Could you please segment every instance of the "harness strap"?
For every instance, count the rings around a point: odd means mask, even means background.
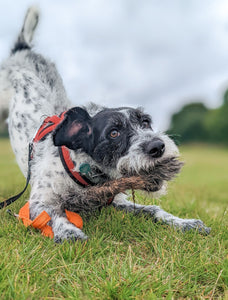
[[[33,143],[36,143],[43,139],[46,135],[55,129],[58,124],[62,121],[63,121],[66,111],[62,113],[61,112],[60,116],[55,115],[51,117],[47,117],[42,124],[36,134],[33,140]]]
[[[64,146],[62,146],[58,148],[61,161],[67,174],[71,177],[71,179],[83,187],[84,187],[91,185],[95,185],[87,178],[86,178],[78,172],[74,170],[75,166],[70,156],[70,153],[68,148]]]

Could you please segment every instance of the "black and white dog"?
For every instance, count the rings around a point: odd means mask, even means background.
[[[107,179],[121,178],[123,170],[132,174],[136,174],[155,166],[157,162],[178,155],[178,149],[171,139],[164,134],[154,132],[151,126],[151,117],[140,109],[126,108],[111,109],[91,104],[82,108],[77,107],[71,108],[71,104],[67,97],[63,84],[54,64],[35,53],[31,49],[31,43],[39,17],[38,10],[32,6],[28,11],[21,31],[9,57],[2,65],[0,73],[0,97],[6,97],[10,99],[9,118],[9,131],[12,147],[21,170],[26,177],[28,170],[28,145],[33,139],[43,121],[47,116],[58,115],[67,110],[63,119],[55,129],[43,139],[36,143],[31,162],[31,192],[29,200],[30,208],[30,216],[32,220],[44,210],[51,216],[50,224],[53,230],[55,241],[61,241],[65,239],[83,240],[88,238],[82,231],[67,220],[65,213],[65,208],[76,212],[93,210],[100,205],[97,201],[87,201],[83,187],[72,180],[61,162],[58,150],[60,146],[65,146],[69,149],[70,157],[78,174],[82,165],[89,167],[88,179],[94,183],[102,183]],[[155,219],[184,230],[195,228],[207,233],[211,230],[205,226],[202,221],[194,219],[181,219],[166,212],[157,206],[153,205],[149,206],[134,204],[127,200],[126,194],[119,194],[113,199],[112,206],[129,211],[143,212]],[[164,180],[156,194],[165,194],[166,184]]]

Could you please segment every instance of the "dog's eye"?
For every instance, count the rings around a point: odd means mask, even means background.
[[[150,128],[151,126],[150,127],[150,122],[147,120],[143,120],[142,123],[142,127],[145,128]]]
[[[110,137],[113,138],[118,138],[116,137],[120,136],[120,132],[116,130],[112,130],[110,133]]]

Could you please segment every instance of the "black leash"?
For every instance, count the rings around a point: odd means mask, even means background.
[[[30,180],[31,174],[31,168],[30,163],[32,156],[33,147],[33,143],[30,143],[29,146],[28,163],[28,172],[26,182],[26,184],[24,188],[21,192],[14,196],[2,202],[0,202],[0,209],[4,208],[9,205],[16,201],[17,199],[21,197],[26,190],[28,186]]]

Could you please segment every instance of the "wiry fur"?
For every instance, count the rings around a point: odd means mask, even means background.
[[[80,164],[85,162],[90,164],[96,183],[103,185],[108,180],[121,180],[122,177],[146,175],[159,191],[163,192],[166,185],[166,180],[170,180],[179,170],[171,168],[172,161],[178,154],[178,150],[174,143],[164,134],[156,133],[152,130],[150,116],[138,109],[124,108],[108,109],[92,104],[83,108],[71,108],[71,104],[67,97],[62,81],[53,63],[32,51],[31,44],[33,36],[39,17],[38,11],[34,8],[30,8],[27,13],[23,27],[9,58],[2,65],[0,75],[1,89],[0,94],[8,95],[10,100],[9,121],[9,131],[12,147],[21,170],[26,177],[27,169],[28,146],[45,117],[57,114],[69,109],[65,121],[57,127],[54,133],[48,135],[45,140],[36,144],[31,163],[31,193],[29,198],[30,208],[30,217],[33,219],[44,210],[51,216],[51,224],[56,242],[66,239],[87,239],[86,235],[67,220],[64,212],[65,208],[78,212],[89,211],[105,205],[96,194],[76,184],[67,174],[60,160],[57,146],[64,144],[70,148],[70,154],[75,166],[75,170],[79,171]],[[210,228],[205,227],[202,221],[192,219],[186,220],[175,217],[156,206],[135,205],[126,199],[126,195],[118,193],[118,184],[115,188],[113,206],[128,211],[142,212],[149,215],[153,218],[182,229],[196,228],[208,233]],[[115,138],[110,138],[110,130],[116,130],[119,135]],[[129,182],[124,186],[122,180],[119,191],[129,187]],[[159,144],[159,151],[154,154],[154,143]]]

